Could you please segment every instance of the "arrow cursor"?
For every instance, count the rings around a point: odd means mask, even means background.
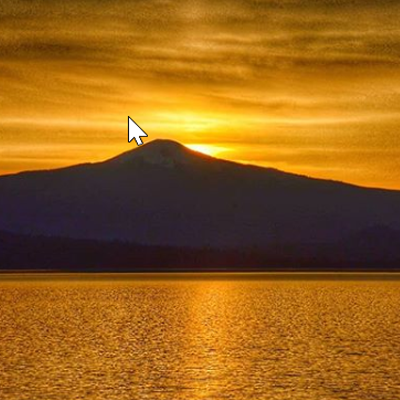
[[[145,137],[149,136],[128,116],[128,140],[129,144],[134,138],[138,146],[142,145],[143,143],[141,139],[141,137]]]

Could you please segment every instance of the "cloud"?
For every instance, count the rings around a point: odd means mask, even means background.
[[[159,0],[117,1],[72,0],[61,4],[48,0],[2,0],[0,4],[0,125],[0,145],[19,141],[35,134],[41,143],[50,140],[73,144],[93,141],[100,129],[104,147],[125,135],[118,123],[132,113],[154,129],[154,135],[163,135],[180,140],[188,137],[196,142],[230,142],[238,146],[245,141],[255,146],[261,143],[273,143],[296,148],[302,140],[320,145],[321,137],[326,148],[351,144],[363,133],[370,150],[390,145],[399,120],[400,88],[400,4],[394,0],[255,0],[250,2],[237,0],[191,0],[185,1]],[[179,120],[190,114],[195,115],[194,121],[214,119],[221,121],[212,133],[203,128],[208,124],[197,123],[198,130],[180,132]],[[317,171],[324,160],[309,155]],[[374,131],[374,140],[368,139],[367,123]],[[80,133],[73,121],[86,121]],[[161,115],[175,115],[173,123]],[[292,159],[287,167],[299,168]],[[19,130],[26,122],[25,133]],[[3,124],[6,119],[15,123]],[[35,118],[38,123],[28,125]],[[40,121],[48,121],[46,128]],[[369,159],[365,151],[363,161]]]

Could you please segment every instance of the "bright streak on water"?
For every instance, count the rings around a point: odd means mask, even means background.
[[[400,398],[400,281],[346,281],[302,280],[229,279],[187,280],[178,279],[158,280],[156,275],[135,279],[130,276],[118,279],[80,280],[73,276],[51,279],[39,275],[26,279],[0,279],[0,400],[72,399],[116,400],[133,399],[169,399],[173,400],[222,399],[296,399],[312,400],[333,399],[392,400]]]

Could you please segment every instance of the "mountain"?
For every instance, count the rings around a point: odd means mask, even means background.
[[[0,177],[0,230],[21,234],[52,236],[80,239],[117,240],[147,245],[230,248],[259,248],[292,244],[311,245],[339,242],[379,225],[389,230],[400,230],[400,192],[396,191],[363,188],[338,182],[308,178],[272,169],[239,164],[210,157],[193,151],[176,142],[165,140],[156,140],[106,161],[47,171],[27,172]]]

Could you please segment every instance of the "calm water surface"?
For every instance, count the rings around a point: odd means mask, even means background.
[[[15,278],[0,277],[0,400],[131,399],[258,399],[322,399],[393,400],[400,399],[400,281],[354,281],[302,280],[273,280],[260,276],[256,279],[176,279],[161,280],[153,276],[137,278],[130,276],[116,280],[111,277],[100,279],[76,279],[76,276]]]

